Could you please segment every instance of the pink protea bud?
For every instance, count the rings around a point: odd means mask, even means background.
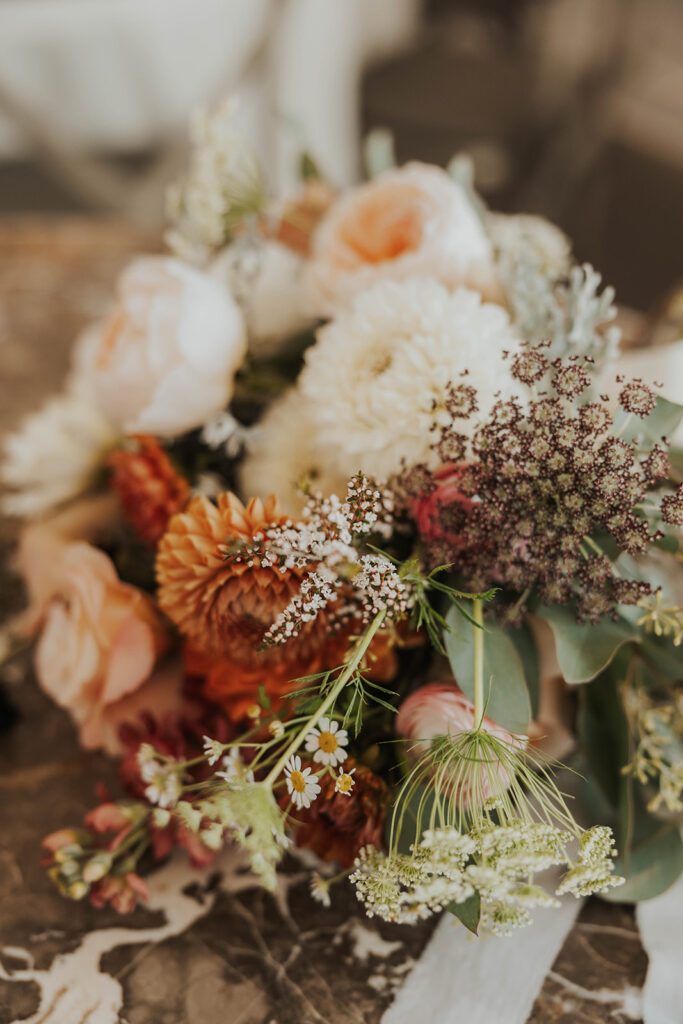
[[[449,464],[440,468],[433,476],[433,486],[418,497],[413,506],[413,514],[420,533],[427,541],[447,540],[452,548],[464,542],[460,535],[456,524],[460,519],[464,520],[474,505],[472,500],[462,492],[459,486],[468,467],[463,464]],[[448,520],[452,518],[453,522],[451,529]]]
[[[412,760],[428,752],[432,738],[446,735],[455,740],[460,734],[471,731],[475,728],[474,705],[454,682],[445,681],[428,684],[413,693],[404,701],[399,709],[396,721],[396,730],[400,735],[415,742],[408,744],[407,754]],[[484,716],[481,727],[506,745],[520,751],[526,746],[527,738],[512,733]],[[498,765],[498,774],[506,789],[512,781],[509,770]],[[492,796],[488,779],[488,771],[484,768],[481,773],[483,778],[484,797]],[[474,763],[473,772],[478,770]]]

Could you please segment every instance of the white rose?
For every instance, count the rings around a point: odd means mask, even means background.
[[[226,249],[215,259],[209,271],[238,301],[243,311],[247,326],[250,350],[261,356],[268,356],[276,351],[280,342],[310,326],[311,318],[303,311],[301,282],[303,261],[299,255],[277,241],[265,240],[256,243],[239,240]]]
[[[381,281],[403,281],[414,277],[433,278],[451,290],[464,284],[490,299],[500,299],[501,292],[494,265],[492,247],[479,217],[462,186],[439,167],[415,162],[384,172],[371,181],[347,192],[333,205],[318,226],[313,237],[307,287],[310,308],[316,315],[331,315],[348,306],[356,295]]]
[[[246,353],[246,331],[243,316],[237,304],[213,278],[175,259],[156,255],[136,259],[122,272],[117,285],[118,301],[107,318],[84,333],[76,353],[74,374],[80,388],[91,388],[104,412],[126,433],[145,433],[169,438],[200,426],[229,403],[233,393],[234,375]]]

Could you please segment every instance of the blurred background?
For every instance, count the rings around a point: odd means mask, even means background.
[[[162,224],[164,186],[182,170],[186,156],[187,118],[194,109],[235,91],[241,97],[240,120],[264,159],[273,190],[283,191],[294,182],[299,152],[309,149],[333,183],[345,185],[361,176],[361,139],[372,127],[391,129],[399,161],[417,157],[446,165],[456,151],[468,151],[474,162],[477,185],[488,203],[497,209],[543,213],[561,225],[574,240],[577,258],[591,260],[616,287],[620,301],[643,310],[662,300],[681,277],[683,216],[683,2],[677,0],[135,0],[0,0],[0,216],[96,211],[155,229]]]

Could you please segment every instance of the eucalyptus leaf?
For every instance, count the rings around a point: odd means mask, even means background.
[[[427,826],[434,801],[434,792],[418,785],[412,792],[407,800],[398,797],[387,815],[385,827],[385,836],[387,845],[391,845],[392,838],[391,832],[394,810],[396,810],[396,825],[397,831],[393,838],[393,846],[399,853],[410,854],[413,846],[421,837],[422,830]],[[417,829],[419,821],[421,828]]]
[[[668,889],[683,872],[683,842],[676,826],[664,827],[646,842],[631,849],[627,869],[620,857],[615,862],[615,873],[624,875],[627,880],[624,885],[608,891],[603,897],[612,902],[637,902],[653,898]]]
[[[634,625],[620,618],[616,621],[604,618],[597,625],[576,622],[575,609],[571,606],[563,605],[550,607],[542,606],[535,610],[535,614],[545,619],[552,629],[555,641],[557,658],[564,678],[569,683],[583,683],[595,678],[610,662],[619,648],[628,642],[640,642],[643,636]]]
[[[540,695],[540,684],[538,651],[532,631],[524,621],[520,626],[510,631],[510,635],[516,647],[522,662],[525,679],[531,707],[531,715],[534,719],[538,714]]]
[[[488,695],[486,713],[493,721],[514,732],[525,733],[531,716],[531,706],[522,659],[507,630],[494,622],[487,622],[484,628],[484,679],[485,691]],[[461,616],[456,608],[451,608],[446,617],[448,628],[444,635],[445,646],[454,676],[459,686],[471,701],[474,697],[473,661],[474,655],[474,627]]]
[[[478,935],[481,911],[481,900],[479,892],[475,892],[471,897],[460,903],[452,902],[446,905],[445,909],[459,920],[473,935]]]

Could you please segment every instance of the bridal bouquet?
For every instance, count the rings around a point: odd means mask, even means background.
[[[679,828],[683,806],[680,542],[683,515],[682,454],[672,443],[683,409],[659,397],[656,383],[620,373],[613,293],[590,266],[574,266],[566,236],[541,218],[491,214],[472,190],[467,164],[390,166],[385,145],[370,149],[371,178],[363,185],[338,193],[304,156],[300,190],[282,203],[269,196],[258,162],[234,129],[229,104],[196,122],[188,176],[170,194],[169,254],[138,257],[121,274],[110,313],[78,338],[66,387],[7,440],[3,469],[6,511],[25,518],[16,559],[28,593],[28,608],[12,626],[15,637],[35,639],[35,671],[41,687],[71,715],[84,748],[103,748],[120,759],[121,796],[105,793],[80,827],[66,827],[44,839],[48,873],[65,896],[128,911],[145,896],[144,872],[179,845],[198,866],[234,843],[264,887],[274,888],[279,860],[294,846],[318,855],[311,895],[328,905],[337,884],[352,884],[368,915],[409,923],[446,909],[471,929],[508,933],[565,893],[641,900],[669,886],[683,867]]]

